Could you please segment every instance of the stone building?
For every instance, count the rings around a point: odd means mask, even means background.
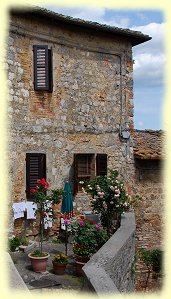
[[[7,59],[5,65],[8,73],[9,101],[8,109],[10,130],[9,137],[9,156],[10,160],[9,171],[11,185],[10,208],[14,202],[31,201],[30,188],[35,186],[35,180],[40,177],[46,177],[52,188],[63,187],[65,180],[70,181],[75,200],[76,208],[81,211],[89,209],[89,202],[81,193],[80,180],[88,180],[95,175],[107,174],[107,169],[117,169],[125,182],[130,194],[136,191],[144,196],[143,207],[138,212],[138,219],[142,221],[141,216],[144,206],[147,210],[146,216],[146,224],[152,218],[160,231],[160,220],[152,216],[159,214],[158,206],[153,204],[152,200],[156,203],[155,193],[162,197],[160,178],[151,171],[152,164],[158,167],[158,162],[143,160],[141,155],[136,146],[136,142],[140,142],[142,132],[134,131],[133,114],[133,70],[132,47],[150,40],[150,37],[140,32],[112,27],[63,16],[44,9],[35,8],[30,10],[11,10],[9,32],[7,47]],[[31,238],[36,237],[37,231],[32,220],[28,221],[24,218],[13,220],[11,208],[10,227],[10,232],[21,233],[24,228]],[[139,240],[145,240],[146,236],[140,236],[143,229],[140,224],[139,228]],[[146,201],[146,193],[151,199],[151,204],[153,211]],[[156,187],[155,180],[159,180]]]

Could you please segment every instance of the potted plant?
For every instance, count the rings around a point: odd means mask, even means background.
[[[108,239],[107,233],[106,232],[100,225],[96,224],[91,220],[89,220],[83,216],[81,216],[75,221],[73,223],[71,219],[71,230],[74,237],[73,242],[73,251],[75,255],[76,269],[77,273],[80,274],[82,273],[82,268],[89,259],[90,259],[91,255],[95,253]]]
[[[35,189],[31,189],[31,193],[33,193],[35,202],[37,205],[37,209],[35,209],[35,211],[36,215],[39,220],[39,226],[40,246],[39,250],[37,250],[33,252],[28,254],[29,258],[30,258],[32,267],[34,271],[38,272],[42,272],[46,271],[46,269],[47,261],[50,255],[46,252],[43,252],[43,236],[44,226],[48,221],[52,221],[53,219],[53,211],[52,206],[57,203],[60,198],[58,198],[58,194],[57,192],[55,193],[53,189],[48,196],[48,191],[49,185],[44,178],[37,180],[37,184]]]
[[[154,274],[159,274],[162,270],[162,251],[159,249],[153,249],[151,254],[152,256],[152,267]]]
[[[86,185],[85,191],[91,195],[91,203],[92,209],[100,214],[100,219],[103,227],[107,228],[108,234],[109,235],[113,234],[117,229],[120,225],[121,215],[124,211],[129,209],[129,198],[124,186],[123,182],[118,180],[118,171],[114,171],[110,170],[109,172],[109,176],[100,176],[93,179]]]
[[[64,189],[62,188],[58,188],[60,189],[52,189],[51,192],[51,199],[53,202],[53,211],[59,208],[59,207],[62,203],[62,198],[64,191]]]
[[[54,273],[60,275],[64,274],[66,267],[68,263],[68,256],[67,256],[63,253],[59,253],[55,255],[52,260],[53,268]]]
[[[8,244],[10,251],[14,252],[19,246],[20,244],[20,239],[16,236],[14,236],[10,238],[9,237]]]
[[[158,276],[162,269],[162,251],[158,249],[152,249],[140,248],[138,252],[140,260],[142,260],[146,266],[147,268],[147,275],[146,280],[144,284],[145,285],[145,289],[147,288],[150,275],[151,272],[153,274],[153,278],[158,278]]]

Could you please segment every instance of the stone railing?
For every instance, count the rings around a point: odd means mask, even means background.
[[[109,240],[102,246],[98,252],[93,255],[83,268],[85,279],[84,290],[90,292],[90,291],[94,292],[98,294],[105,293],[110,293],[133,292],[135,287],[134,268],[135,244],[135,220],[134,211],[124,213],[121,218],[121,226]]]

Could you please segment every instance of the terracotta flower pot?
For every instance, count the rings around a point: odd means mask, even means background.
[[[31,255],[31,253],[29,253],[28,256],[30,258],[31,262],[32,269],[36,272],[44,272],[46,271],[47,261],[50,255],[47,252],[47,255],[42,257],[36,257]]]
[[[67,264],[61,263],[59,263],[52,261],[53,266],[53,270],[55,274],[62,275],[64,274]]]
[[[83,256],[75,254],[75,259],[76,261],[85,263],[89,261],[87,260],[91,259],[87,256]]]
[[[80,256],[75,254],[75,258],[76,272],[78,276],[83,275],[82,267],[88,262],[89,258],[88,256]]]
[[[82,262],[75,260],[76,270],[77,275],[79,276],[83,276],[83,273],[82,268],[86,263],[87,262]]]

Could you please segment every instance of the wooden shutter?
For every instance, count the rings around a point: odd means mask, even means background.
[[[96,175],[98,176],[107,175],[107,154],[97,154],[96,159]]]
[[[35,45],[33,46],[34,60],[34,89],[40,91],[42,90],[47,91],[51,91],[52,87],[52,63],[51,50],[48,50],[48,46],[46,45]]]
[[[74,154],[74,193],[75,195],[78,191],[78,175],[77,160],[77,154]]]
[[[27,153],[26,156],[26,193],[27,199],[33,199],[34,195],[30,193],[30,189],[33,188],[35,188],[37,179],[45,178],[46,180],[46,156],[45,154],[33,153]]]
[[[53,90],[53,61],[52,56],[53,58],[53,53],[52,48],[50,49],[48,49],[48,56],[49,72],[49,91],[52,92]]]

